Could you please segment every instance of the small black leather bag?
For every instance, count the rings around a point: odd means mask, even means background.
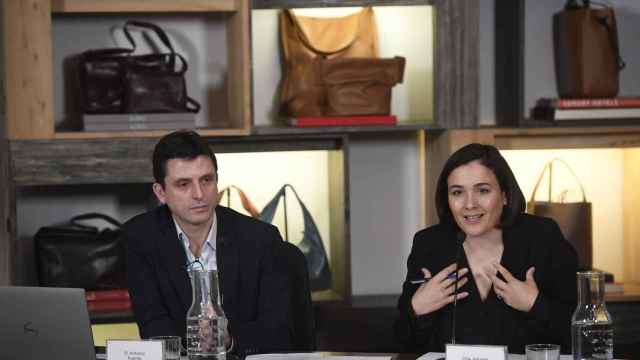
[[[106,215],[94,213],[90,213],[73,217],[68,223],[40,228],[34,237],[39,280],[40,286],[85,288],[90,290],[105,289],[126,288],[125,271],[124,246],[121,240],[120,222]],[[81,221],[102,219],[116,228],[107,228],[100,230],[96,227],[82,224]]]
[[[79,55],[77,61],[79,92],[82,113],[91,114],[118,113],[156,113],[199,112],[200,104],[188,96],[184,75],[188,68],[186,59],[175,51],[168,36],[160,27],[152,23],[137,21],[127,21],[122,29],[132,48],[113,48],[88,50]],[[134,55],[136,44],[130,32],[132,27],[151,29],[170,52]]]

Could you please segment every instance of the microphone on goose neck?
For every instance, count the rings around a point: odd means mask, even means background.
[[[459,262],[460,254],[460,250],[467,235],[462,231],[459,230],[456,234],[455,244],[456,248],[455,262],[456,264],[455,276],[454,289],[454,296],[452,316],[452,331],[451,344],[456,344],[456,317],[457,303],[458,281]]]

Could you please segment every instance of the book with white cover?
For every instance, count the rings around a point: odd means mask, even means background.
[[[148,114],[83,114],[84,131],[108,131],[131,130],[164,129],[195,128],[195,113],[150,113]]]

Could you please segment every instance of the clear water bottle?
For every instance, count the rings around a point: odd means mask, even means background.
[[[187,341],[187,352],[189,360],[222,360],[226,359],[225,335],[227,326],[227,319],[222,309],[217,270],[190,270],[189,275],[191,280],[192,290],[192,303],[186,317],[187,325],[186,333]]]
[[[589,272],[577,272],[578,300],[578,305],[572,317],[572,351],[574,360],[588,360],[613,359],[613,322],[610,313],[607,311],[604,300],[604,274],[600,272],[587,271]]]

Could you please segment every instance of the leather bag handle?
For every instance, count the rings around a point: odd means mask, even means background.
[[[552,169],[552,163],[558,162],[564,165],[569,171],[572,175],[576,182],[580,187],[582,194],[583,202],[587,202],[586,198],[586,194],[584,188],[582,184],[579,180],[575,173],[567,163],[563,160],[559,158],[555,158],[546,163],[534,187],[529,203],[533,203],[535,200],[535,196],[543,178],[547,170],[549,170],[550,177],[549,186],[549,196],[548,201],[551,202],[551,191],[552,181],[551,177]]]
[[[174,54],[175,52],[171,42],[169,38],[163,29],[153,23],[133,20],[130,20],[125,23],[123,30],[125,35],[132,46],[132,50],[135,51],[136,47],[136,43],[130,33],[130,27],[136,27],[145,28],[153,30],[165,46],[169,49],[171,54]]]
[[[236,190],[240,198],[241,203],[244,209],[254,218],[258,218],[260,213],[255,206],[251,201],[243,190],[238,187],[234,185],[231,185],[219,191],[218,196],[218,203],[221,201],[225,194],[227,194],[228,206],[229,207],[231,191],[232,189]]]
[[[118,228],[121,228],[122,224],[117,220],[107,215],[102,214],[98,213],[86,213],[88,214],[83,214],[75,216],[70,219],[70,223],[76,226],[87,228],[96,228],[77,223],[80,221],[89,220],[93,220],[97,219],[102,220]]]

